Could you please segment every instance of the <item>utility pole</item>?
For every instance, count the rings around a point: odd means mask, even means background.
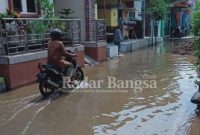
[[[145,25],[146,27],[145,23],[146,23],[145,19],[146,5],[146,0],[143,0],[143,39],[145,36]]]
[[[106,19],[106,0],[103,1],[104,9],[104,19]]]

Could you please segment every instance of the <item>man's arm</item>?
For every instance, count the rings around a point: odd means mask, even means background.
[[[64,46],[62,42],[60,42],[61,44],[61,51],[63,55],[63,56],[76,57],[77,55],[78,54],[67,52],[69,51],[66,51]]]

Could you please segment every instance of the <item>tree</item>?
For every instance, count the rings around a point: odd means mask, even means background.
[[[61,14],[60,18],[69,18],[69,15],[73,14],[75,12],[71,11],[73,10],[69,8],[66,8],[62,9],[59,13]]]
[[[53,18],[54,16],[54,3],[53,3],[48,0],[40,0],[38,1],[41,6],[42,12],[43,10],[44,18]]]
[[[196,4],[193,14],[193,19],[192,26],[195,38],[196,53],[197,61],[197,71],[200,72],[200,1],[197,1]]]
[[[165,17],[167,13],[167,5],[165,1],[166,0],[149,0],[149,3],[147,7],[147,13],[151,18],[155,22],[153,26],[155,27],[153,28],[157,27],[159,21],[165,18]],[[154,30],[155,40],[155,44],[157,44],[157,32],[158,31]]]
[[[178,0],[164,0],[166,4],[170,4],[177,1]]]

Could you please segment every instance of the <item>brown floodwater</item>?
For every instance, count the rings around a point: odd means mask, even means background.
[[[84,72],[87,80],[82,83],[81,87],[67,94],[60,95],[55,93],[49,99],[43,100],[39,92],[37,84],[26,86],[10,92],[4,93],[0,95],[0,134],[3,135],[134,135],[196,135],[200,134],[200,120],[199,113],[195,105],[190,102],[191,97],[198,89],[194,82],[197,78],[193,57],[187,56],[182,56],[170,54],[165,52],[177,44],[169,42],[155,47],[151,47],[127,54],[123,56],[112,59],[107,62],[91,67],[84,68]],[[101,81],[98,86],[98,80]],[[108,79],[113,79],[112,81]]]

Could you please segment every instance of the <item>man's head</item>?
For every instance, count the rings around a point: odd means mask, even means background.
[[[60,29],[56,28],[57,29],[53,29],[50,31],[50,35],[53,40],[60,40],[63,35],[63,33]]]

